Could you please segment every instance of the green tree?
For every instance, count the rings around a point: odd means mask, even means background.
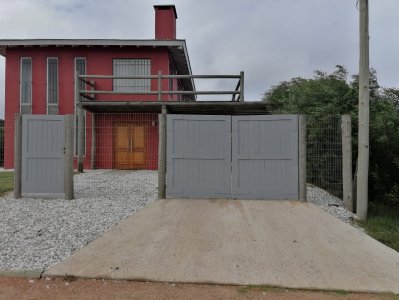
[[[300,78],[294,78],[288,81],[284,81],[266,91],[263,98],[269,105],[271,110],[275,113],[292,113],[305,114],[309,120],[325,120],[333,115],[350,114],[352,118],[353,130],[353,153],[354,163],[356,162],[357,152],[358,81],[358,75],[353,75],[348,82],[348,71],[343,66],[337,65],[335,71],[330,74],[316,70],[314,77],[310,79]],[[370,75],[370,162],[369,193],[372,204],[381,203],[391,206],[399,206],[399,90],[394,88],[381,88],[378,83],[376,70],[371,70]],[[307,133],[321,139],[326,138],[329,128],[320,128]],[[315,166],[307,166],[310,171],[314,169],[321,173],[321,164],[326,163],[321,160]],[[308,148],[311,156],[313,150]]]

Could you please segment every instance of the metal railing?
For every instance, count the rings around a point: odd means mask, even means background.
[[[158,75],[142,76],[124,76],[102,75],[77,75],[76,82],[81,81],[85,83],[91,89],[79,90],[78,94],[89,101],[93,101],[96,100],[96,95],[157,95],[157,101],[162,101],[162,95],[190,95],[196,97],[198,95],[231,95],[231,101],[244,101],[244,72],[242,72],[238,75],[163,75],[159,70]],[[162,90],[162,80],[166,79],[188,79],[192,80],[197,79],[239,79],[234,90],[228,90],[198,91],[193,88],[193,90]],[[157,90],[143,91],[127,91],[105,90],[96,90],[96,80],[113,79],[140,79],[157,80]]]

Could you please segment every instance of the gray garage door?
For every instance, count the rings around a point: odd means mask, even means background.
[[[50,193],[59,194],[64,193],[64,170],[65,160],[64,156],[65,138],[65,120],[64,116],[28,115],[22,115],[22,166],[21,189],[23,193]]]
[[[294,115],[264,116],[209,116],[187,115],[167,115],[167,182],[166,197],[264,199],[298,199],[298,116]]]

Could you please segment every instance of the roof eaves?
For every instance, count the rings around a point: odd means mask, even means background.
[[[0,47],[27,46],[41,46],[39,45],[54,46],[60,45],[69,46],[168,46],[184,46],[186,40],[168,40],[146,39],[104,39],[4,39],[0,41]]]

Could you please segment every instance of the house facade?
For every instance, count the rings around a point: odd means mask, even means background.
[[[176,39],[176,8],[172,5],[156,5],[155,10],[155,39],[143,40],[121,40],[79,39],[57,40],[52,39],[30,40],[0,40],[0,54],[6,58],[5,93],[5,135],[9,137],[5,142],[4,168],[13,168],[14,152],[13,147],[14,117],[16,113],[27,114],[45,114],[54,115],[77,114],[77,105],[78,101],[114,102],[138,102],[143,103],[155,101],[173,102],[194,100],[192,96],[169,94],[156,95],[155,91],[161,89],[165,91],[195,91],[193,79],[181,78],[155,79],[154,75],[192,75],[191,69],[185,41]],[[109,110],[99,113],[85,111],[83,120],[79,125],[76,117],[76,129],[80,126],[84,126],[84,168],[149,169],[157,169],[158,118],[157,111],[146,110],[136,111],[127,109]],[[89,82],[95,84],[95,89],[109,92],[86,98],[78,91],[90,89]],[[141,77],[139,78],[100,78],[90,79],[86,82],[77,79],[77,75],[89,75],[97,76],[106,75],[117,77]],[[77,155],[77,129],[74,148]]]

